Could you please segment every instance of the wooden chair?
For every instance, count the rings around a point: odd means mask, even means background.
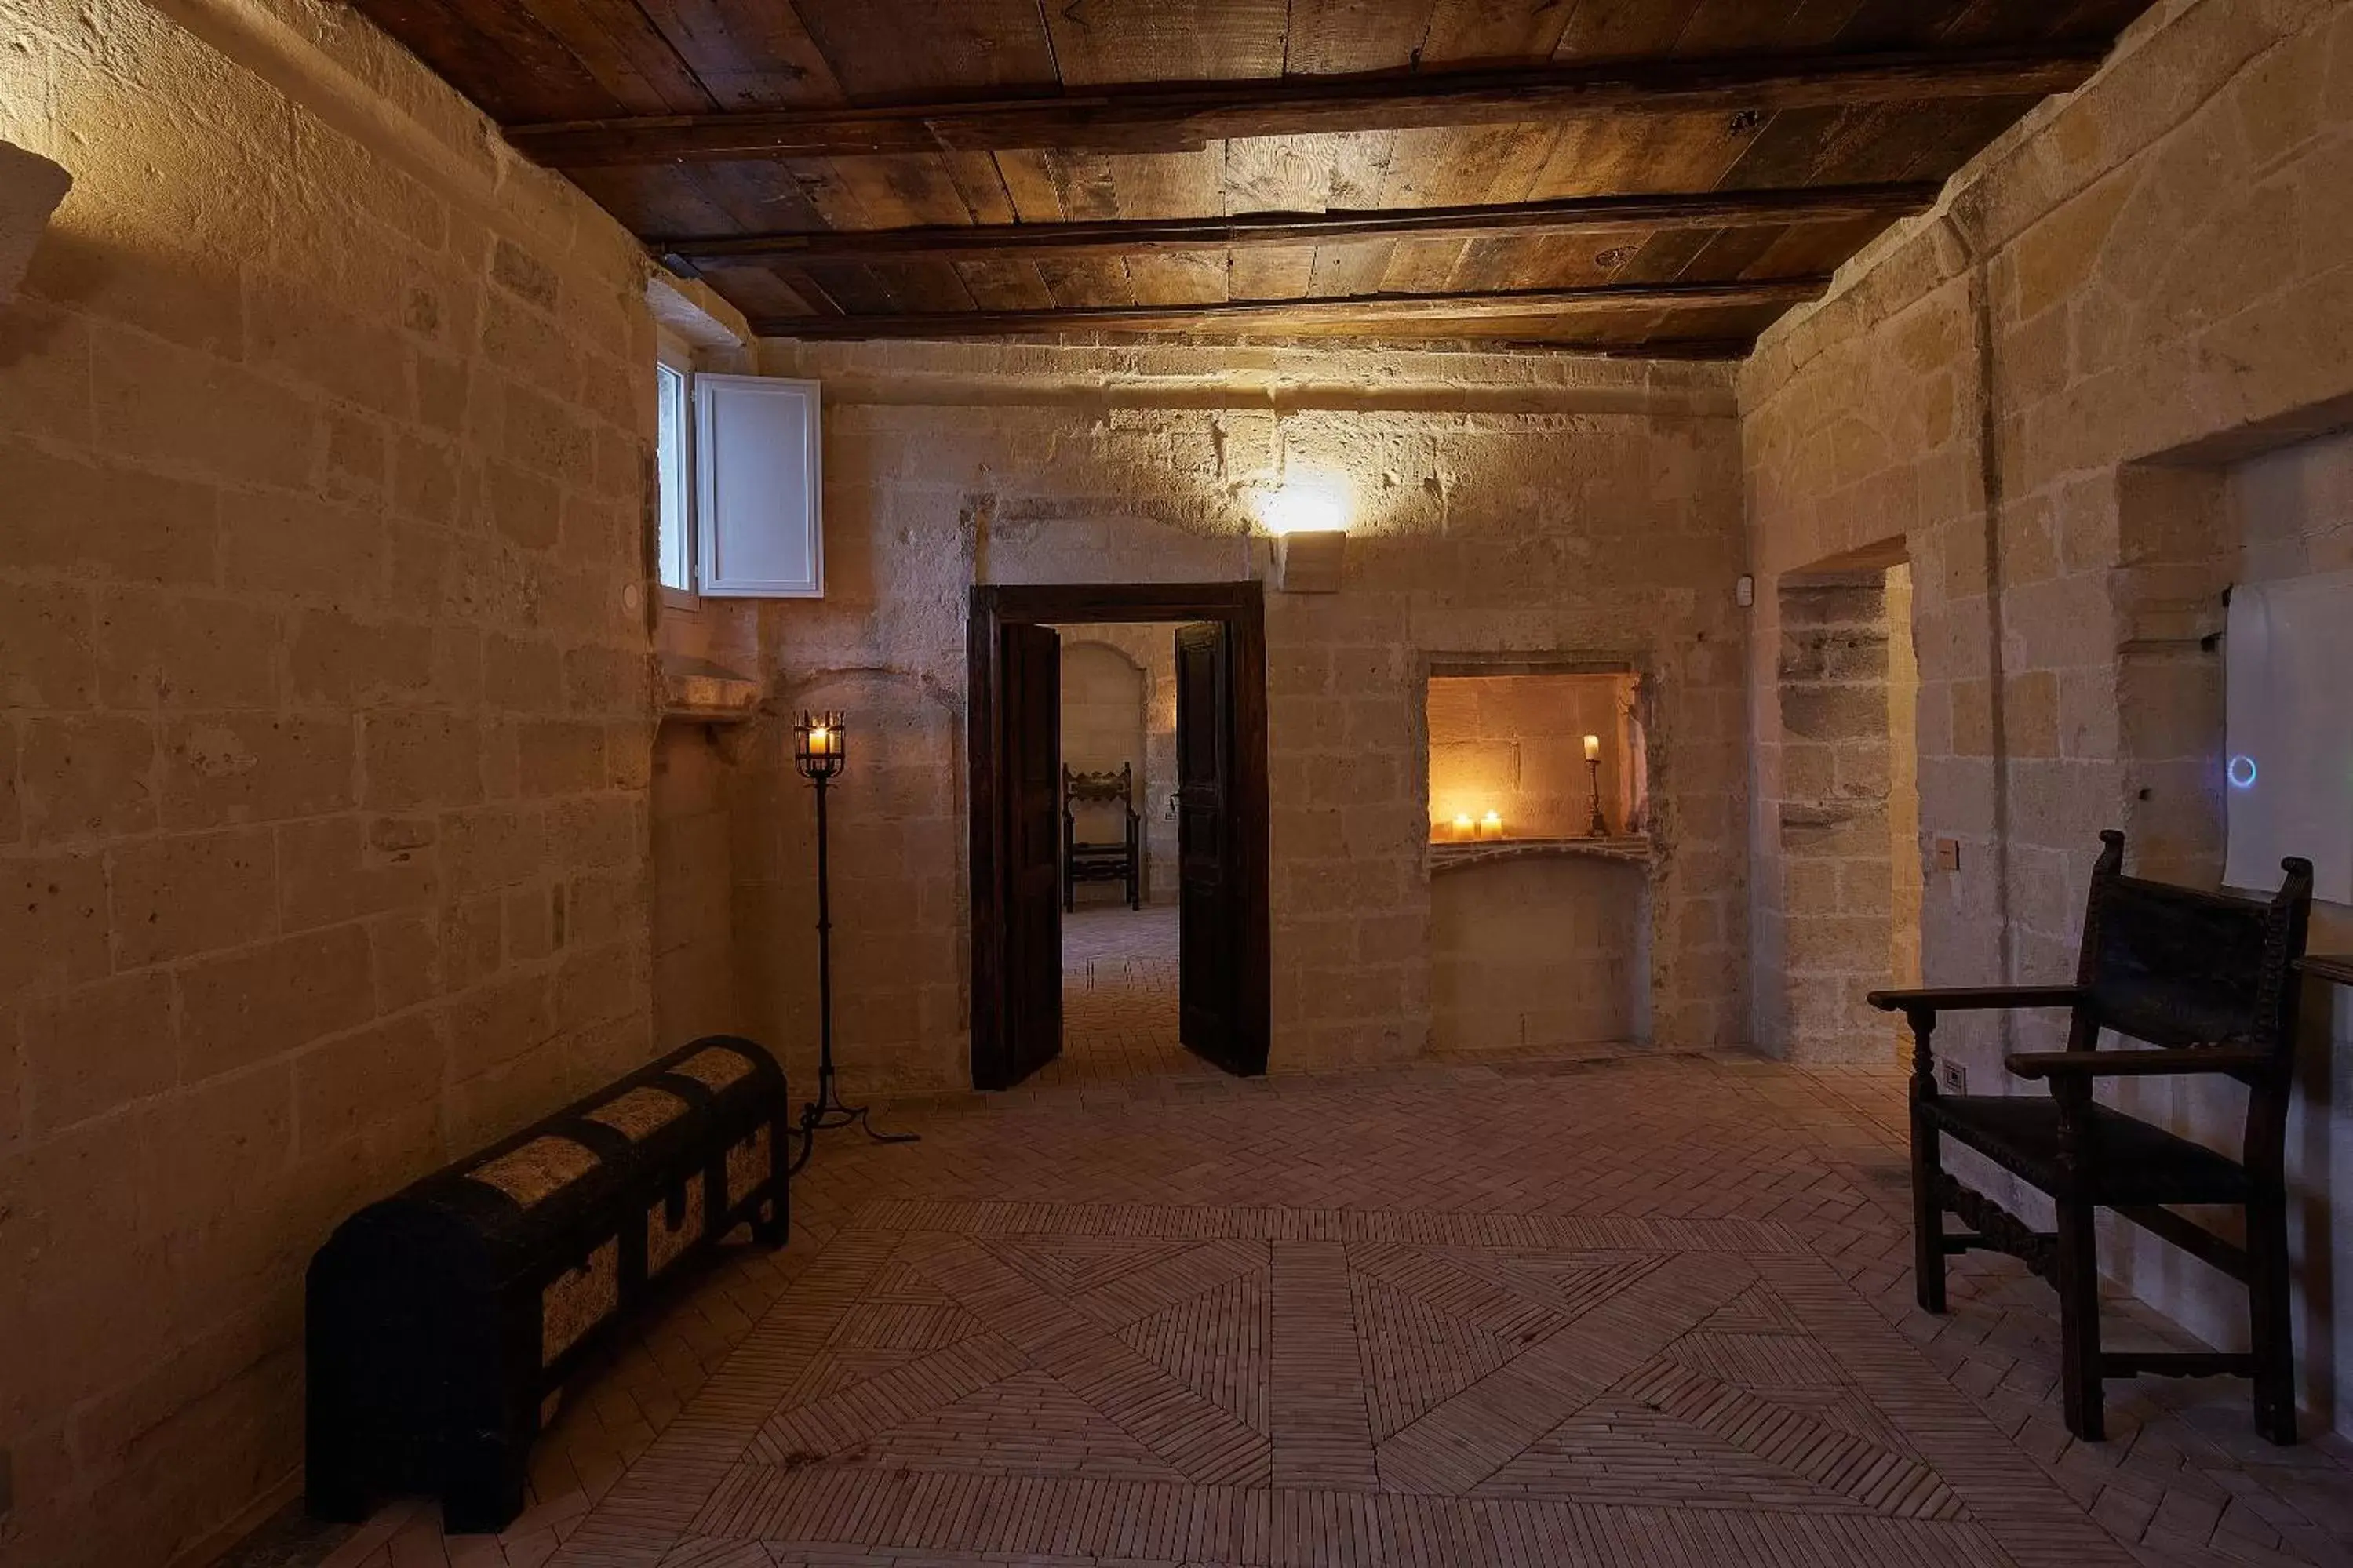
[[[2060,1293],[2064,1415],[2069,1430],[2086,1441],[2102,1438],[2105,1377],[2230,1373],[2253,1377],[2256,1429],[2275,1445],[2296,1441],[2283,1152],[2296,1027],[2299,959],[2306,944],[2313,878],[2309,861],[2287,858],[2282,889],[2267,903],[2125,877],[2124,835],[2109,830],[2092,877],[2075,984],[1871,992],[1873,1006],[1904,1013],[1915,1041],[1910,1090],[1916,1289],[1925,1310],[1946,1310],[1946,1256],[1982,1247],[2018,1256]],[[2250,1300],[2251,1352],[2105,1352],[2101,1348],[2094,1213],[2105,1207],[2246,1284]],[[2066,1050],[2008,1055],[2010,1074],[2048,1082],[2050,1096],[1941,1094],[1935,1075],[1930,1039],[1938,1014],[1954,1010],[2068,1008],[2072,1024]],[[2248,1087],[2248,1110],[2236,1160],[2095,1101],[2092,1089],[2102,1078],[2225,1074]],[[1938,1144],[1948,1136],[2051,1195],[2058,1216],[2056,1232],[2039,1232],[1943,1171]],[[2234,1205],[2245,1213],[2244,1245],[2232,1243],[2173,1211],[2177,1205]],[[2161,1048],[2099,1050],[2103,1030]],[[1968,1234],[1945,1235],[1947,1211],[1975,1228]]]
[[[1076,773],[1063,765],[1063,879],[1066,912],[1075,909],[1075,886],[1082,881],[1124,881],[1130,909],[1140,909],[1141,868],[1141,819],[1134,802],[1132,763],[1124,763],[1118,772]],[[1123,816],[1123,836],[1120,842],[1082,842],[1077,837],[1075,807],[1116,803]]]

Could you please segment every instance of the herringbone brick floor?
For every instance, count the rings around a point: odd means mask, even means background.
[[[1063,1050],[1035,1077],[1040,1086],[1107,1082],[1150,1076],[1214,1077],[1217,1069],[1183,1049],[1178,1040],[1177,911],[1173,906],[1147,906],[1138,911],[1120,904],[1081,906],[1063,917]]]
[[[404,1504],[328,1546],[334,1568],[1036,1563],[1796,1564],[2250,1564],[2353,1563],[2353,1452],[2333,1436],[2279,1450],[2253,1437],[2242,1382],[2111,1384],[2109,1442],[2073,1443],[2057,1417],[2053,1299],[2004,1260],[1960,1262],[1949,1317],[1912,1307],[1896,1080],[1870,1069],[1806,1072],[1740,1058],[1620,1056],[1442,1065],[1253,1080],[1142,1076],[899,1105],[889,1118],[925,1141],[887,1149],[836,1134],[796,1187],[793,1242],[777,1255],[740,1252],[565,1406],[537,1454],[533,1507],[501,1538],[443,1538],[431,1504]],[[2111,1304],[2114,1343],[2168,1332],[2123,1300]]]

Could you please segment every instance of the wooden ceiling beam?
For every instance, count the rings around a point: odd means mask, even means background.
[[[1942,187],[1931,182],[1608,197],[1410,209],[1252,214],[1229,217],[1073,222],[668,237],[647,241],[652,253],[696,267],[748,262],[858,262],[1009,256],[1026,258],[1105,252],[1130,254],[1350,241],[1700,229],[1835,221],[1918,213],[1932,205]]]
[[[908,106],[872,106],[641,117],[509,126],[509,141],[546,166],[573,169],[684,160],[879,155],[1046,148],[1119,153],[1187,153],[1221,139],[1520,122],[1578,113],[1766,110],[1988,97],[2039,97],[2081,86],[2106,51],[2088,44],[2023,48],[1641,59],[1609,63],[1440,73],[1101,86],[1056,94]]]
[[[1186,332],[1288,327],[1333,322],[1471,320],[1705,308],[1792,305],[1818,298],[1830,283],[1826,275],[1769,279],[1602,285],[1584,288],[1453,293],[1384,294],[1298,300],[1234,300],[1188,305],[1145,305],[1024,310],[807,316],[766,319],[752,323],[759,335],[816,339],[937,338],[1086,331]]]

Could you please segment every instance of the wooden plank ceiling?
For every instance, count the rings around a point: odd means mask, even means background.
[[[2147,0],[356,0],[357,5],[497,118],[519,148],[572,178],[676,268],[699,272],[769,334],[837,337],[1162,332],[1216,338],[1493,341],[1616,353],[1734,355],[1891,222],[1930,203],[1942,181],[2046,94],[2080,83]]]

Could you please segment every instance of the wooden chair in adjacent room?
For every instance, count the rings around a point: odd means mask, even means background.
[[[1124,763],[1118,772],[1076,773],[1063,765],[1063,888],[1066,911],[1075,909],[1075,888],[1080,881],[1123,881],[1130,910],[1140,909],[1142,861],[1142,823],[1134,803],[1132,763]],[[1122,837],[1116,841],[1083,841],[1078,837],[1077,813],[1088,807],[1116,807]]]
[[[1983,1247],[2018,1256],[2060,1293],[2064,1415],[2071,1432],[2088,1441],[2103,1437],[2103,1379],[2137,1374],[2252,1376],[2256,1429],[2274,1444],[2296,1441],[2284,1146],[2313,877],[2309,861],[2287,858],[2282,889],[2267,901],[2185,889],[2123,875],[2124,835],[2110,830],[2093,873],[2074,984],[1874,991],[1872,1005],[1905,1015],[1916,1043],[1910,1088],[1916,1291],[1924,1310],[1946,1310],[1945,1257]],[[2249,1352],[2102,1352],[2094,1215],[2104,1207],[2244,1283],[2250,1299]],[[1937,1088],[1930,1038],[1939,1014],[1962,1010],[2064,1008],[2072,1019],[2065,1050],[2008,1055],[2010,1074],[2048,1083],[2049,1095],[1947,1095]],[[2246,1086],[2248,1104],[2241,1148],[2233,1158],[2095,1100],[2098,1079],[2162,1075],[2225,1075]],[[1946,1137],[1976,1151],[2052,1199],[2057,1229],[2041,1233],[1944,1171],[1939,1144]],[[2244,1211],[2244,1243],[2233,1242],[2174,1211],[2182,1205],[2233,1206]],[[2156,1047],[2100,1050],[2104,1031]],[[1947,1211],[1974,1229],[1947,1236]]]

